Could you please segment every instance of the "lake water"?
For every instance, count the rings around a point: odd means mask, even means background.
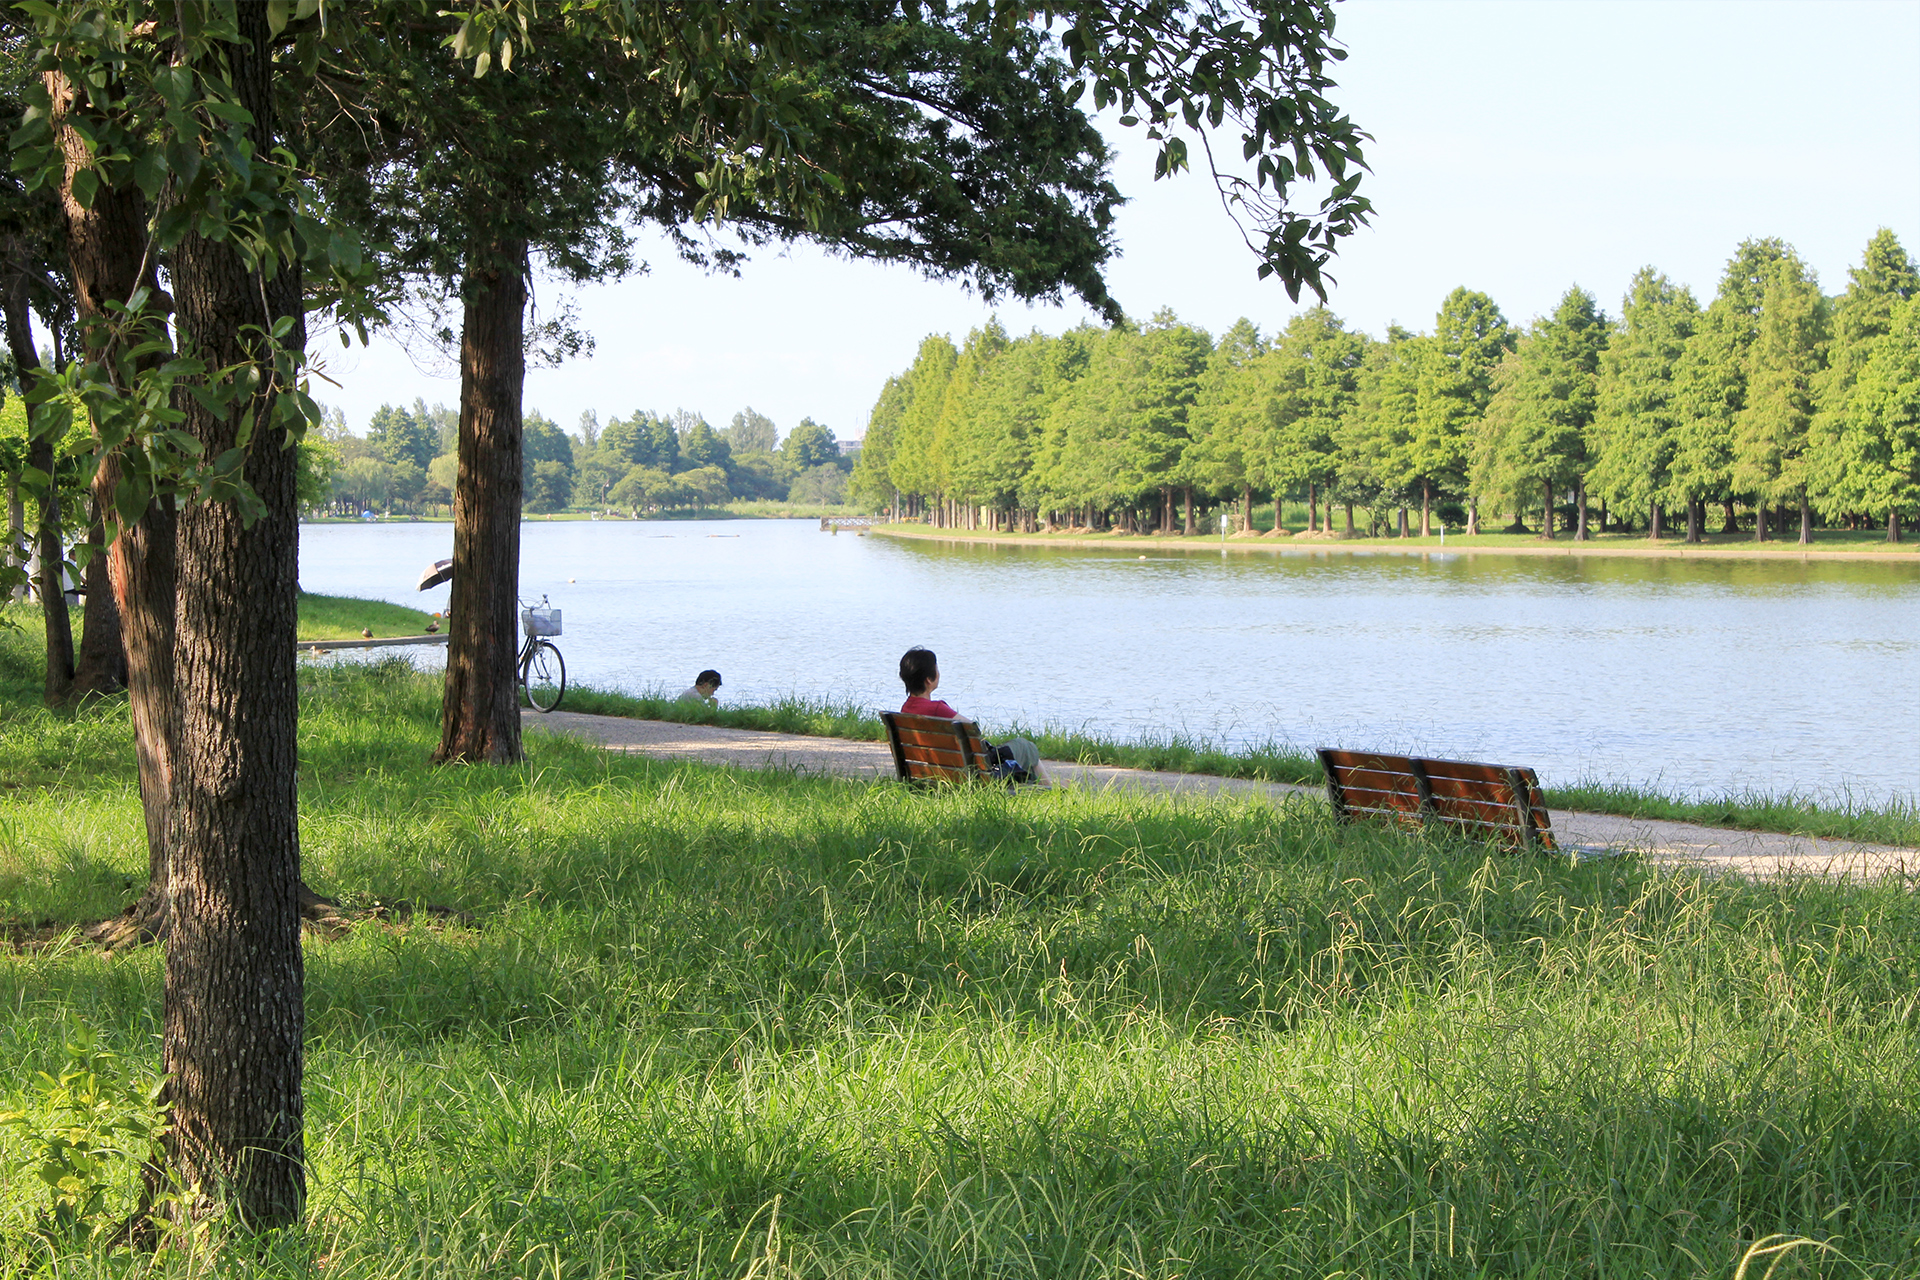
[[[914,643],[940,654],[943,698],[992,727],[1016,723],[1095,728],[1106,737],[1186,735],[1221,742],[1386,749],[1532,765],[1551,783],[1586,777],[1647,784],[1690,796],[1749,788],[1884,800],[1920,792],[1920,561],[1896,562],[1398,553],[1321,547],[1240,553],[974,545],[822,533],[813,521],[528,523],[523,528],[521,593],[563,607],[569,679],[617,689],[679,691],[705,666],[724,673],[723,701],[759,702],[792,692],[880,709],[899,705],[898,656]],[[412,590],[422,567],[452,553],[450,524],[302,527],[301,581],[308,592],[373,597],[444,610],[450,588]]]

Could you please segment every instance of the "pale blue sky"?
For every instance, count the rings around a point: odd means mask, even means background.
[[[1352,325],[1379,334],[1390,320],[1424,330],[1447,291],[1460,284],[1487,292],[1518,322],[1550,310],[1571,283],[1591,289],[1611,313],[1636,268],[1650,263],[1709,300],[1733,247],[1745,237],[1780,236],[1795,246],[1834,294],[1874,230],[1890,225],[1910,251],[1920,251],[1920,0],[1829,0],[1825,3],[1677,0],[1349,0],[1338,9],[1338,34],[1349,50],[1334,97],[1368,133],[1375,220],[1341,251],[1329,305]],[[1057,332],[1090,317],[1083,307],[985,306],[957,285],[927,283],[906,270],[833,260],[807,248],[755,258],[737,279],[703,276],[644,238],[649,274],[580,292],[576,301],[599,346],[594,357],[529,375],[526,402],[572,431],[581,412],[696,409],[719,427],[749,403],[787,429],[805,415],[856,437],[886,377],[905,368],[927,332],[963,335],[997,310],[1008,330]],[[1256,281],[1254,262],[1201,173],[1152,184],[1150,152],[1117,126],[1119,186],[1134,200],[1122,213],[1110,286],[1129,312],[1144,317],[1163,306],[1217,334],[1243,314],[1271,333],[1299,309],[1276,283]],[[356,432],[381,402],[458,401],[458,380],[444,367],[424,370],[390,339],[346,353],[333,338],[315,348],[343,389],[321,386],[320,400],[341,405]],[[558,301],[559,285],[541,284],[542,303]]]

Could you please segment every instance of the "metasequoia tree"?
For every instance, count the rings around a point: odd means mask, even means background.
[[[1602,353],[1593,426],[1593,463],[1588,482],[1603,498],[1621,508],[1647,510],[1649,539],[1662,536],[1663,503],[1669,499],[1669,467],[1678,419],[1674,398],[1674,370],[1697,323],[1700,311],[1690,291],[1647,266],[1637,272],[1623,302],[1620,327]]]

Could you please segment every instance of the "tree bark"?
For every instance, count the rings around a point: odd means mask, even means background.
[[[1583,478],[1575,480],[1576,526],[1573,536],[1575,541],[1585,541],[1590,539],[1588,519],[1587,497]]]
[[[1183,530],[1184,536],[1192,537],[1197,533],[1192,486],[1184,486],[1183,495],[1184,499],[1183,512]]]
[[[1551,480],[1545,480],[1543,484],[1543,519],[1539,538],[1543,540],[1554,540],[1556,535],[1554,504],[1554,487]]]
[[[1703,539],[1704,513],[1704,499],[1690,498],[1687,501],[1687,525],[1685,542],[1691,544],[1701,543]]]
[[[1477,499],[1470,497],[1468,507],[1468,521],[1464,536],[1473,537],[1479,535]]]
[[[1723,508],[1723,534],[1732,535],[1738,532],[1737,519],[1734,502],[1731,497],[1722,498]]]
[[[149,851],[149,881],[138,901],[123,915],[88,932],[97,940],[111,947],[164,937],[167,919],[168,815],[180,717],[174,689],[175,551],[176,519],[172,499],[154,500],[134,525],[122,531],[108,547],[105,565],[118,618]],[[146,258],[146,204],[137,186],[100,187],[89,207],[82,207],[71,195],[72,176],[90,161],[84,141],[63,119],[77,107],[65,78],[51,73],[46,80],[68,169],[61,199],[79,318],[86,327],[107,320],[109,303],[124,304],[142,284],[154,289],[162,307],[170,301],[158,293],[154,264]],[[101,459],[92,485],[96,510],[106,511],[120,474],[116,458]],[[109,358],[101,331],[90,327],[83,334],[93,358]]]
[[[191,396],[183,396],[184,424],[212,457],[236,445],[246,415],[256,415],[243,473],[265,510],[250,528],[231,502],[196,504],[179,511],[177,611],[174,650],[181,732],[173,765],[169,865],[173,910],[166,955],[163,1048],[173,1125],[165,1140],[173,1173],[190,1192],[180,1211],[193,1216],[219,1203],[254,1231],[298,1223],[305,1196],[303,1109],[304,978],[300,939],[295,656],[297,575],[296,452],[266,423],[262,397],[248,397],[219,419]],[[180,333],[217,368],[266,356],[240,329],[294,317],[288,345],[304,348],[299,264],[286,262],[269,282],[249,270],[229,240],[211,241],[189,233],[172,257]],[[240,5],[237,12],[239,40],[225,52],[239,102],[252,114],[255,154],[267,154],[273,135],[268,32],[264,6]],[[263,390],[273,386],[271,365],[261,369]]]
[[[520,527],[526,240],[504,239],[473,250],[466,278],[461,360],[462,384],[455,505],[454,566],[441,740],[435,756],[438,761],[513,763],[523,758],[515,664]]]
[[[1423,477],[1422,482],[1422,496],[1420,530],[1420,537],[1431,537],[1431,481]]]
[[[1755,506],[1755,521],[1754,542],[1764,542],[1770,539],[1769,523],[1769,509],[1764,500],[1757,500]]]
[[[74,691],[77,695],[115,693],[127,686],[127,663],[122,636],[121,617],[111,588],[103,511],[96,490],[90,525],[90,543],[93,549],[84,570],[84,599],[83,626],[74,678]]]
[[[1352,538],[1355,532],[1354,523],[1354,504],[1350,501],[1345,504],[1345,533],[1347,537]]]
[[[1649,504],[1649,531],[1648,536],[1650,541],[1658,541],[1662,535],[1662,518],[1663,514],[1661,504],[1657,498],[1651,498]]]
[[[1901,523],[1899,509],[1889,507],[1887,522],[1886,543],[1900,543],[1902,539]]]

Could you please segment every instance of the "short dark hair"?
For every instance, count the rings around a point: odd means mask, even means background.
[[[900,660],[899,673],[908,695],[921,695],[933,677],[937,675],[937,656],[930,650],[921,646],[914,646],[907,651]]]
[[[716,688],[721,687],[722,683],[721,674],[711,668],[700,672],[694,681],[695,685],[709,684]]]

